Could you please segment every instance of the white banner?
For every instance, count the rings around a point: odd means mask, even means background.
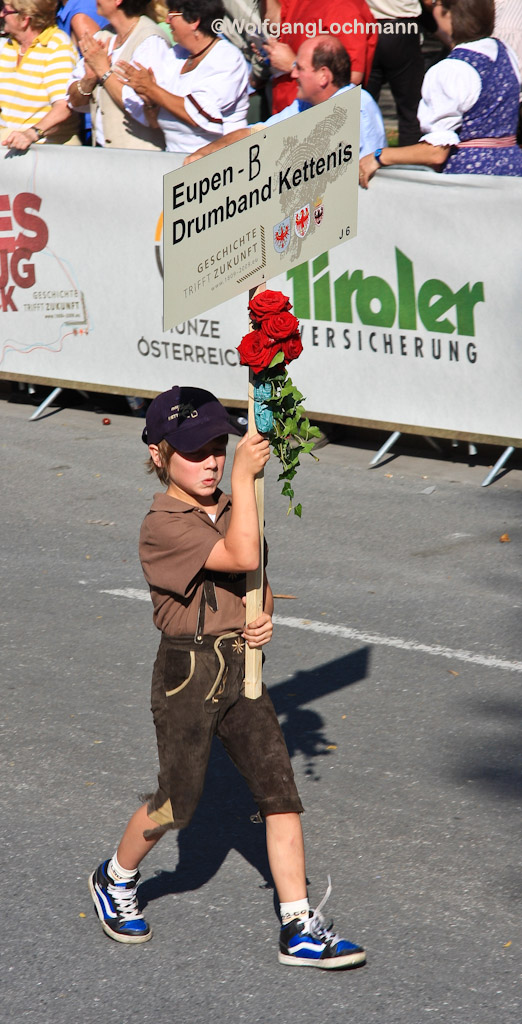
[[[292,368],[292,377],[307,397],[306,409],[317,417],[402,430],[522,444],[522,330],[519,310],[522,246],[517,214],[522,204],[522,180],[509,178],[449,176],[403,169],[380,172],[359,198],[358,236],[268,282],[290,296],[303,329],[304,352]],[[247,371],[238,365],[236,347],[247,328],[246,293],[163,333],[161,220],[163,175],[182,163],[178,155],[47,146],[33,148],[25,155],[0,157],[0,377],[151,396],[177,382],[209,388],[226,402],[246,403]],[[339,237],[343,238],[343,210],[339,208]]]

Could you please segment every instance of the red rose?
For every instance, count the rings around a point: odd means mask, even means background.
[[[287,363],[297,358],[303,350],[303,348],[299,331],[295,331],[295,333],[284,341],[282,346],[285,359],[286,364]]]
[[[299,323],[296,317],[292,313],[285,311],[285,312],[268,315],[263,318],[261,325],[261,330],[275,341],[283,341],[296,332],[299,328]]]
[[[249,310],[253,320],[259,323],[264,316],[288,311],[292,308],[288,298],[283,293],[270,290],[265,290],[252,298],[249,304]]]
[[[252,331],[245,335],[237,349],[240,355],[240,364],[249,366],[255,373],[259,373],[269,365],[277,351],[282,347],[280,343],[272,343],[262,331]]]

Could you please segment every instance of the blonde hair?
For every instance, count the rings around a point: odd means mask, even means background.
[[[41,31],[51,26],[56,23],[56,0],[14,0],[13,7],[20,16],[30,18],[33,30]]]
[[[175,450],[168,441],[162,439],[157,446],[159,454],[161,458],[162,464],[159,468],[150,456],[146,463],[147,472],[151,474],[155,472],[160,480],[164,485],[168,485],[169,481],[168,471],[168,467],[171,457]]]
[[[163,0],[150,0],[144,12],[145,15],[158,24],[167,21],[168,8],[167,7]]]

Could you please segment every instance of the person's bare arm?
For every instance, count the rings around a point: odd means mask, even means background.
[[[259,566],[260,550],[260,541],[259,526],[254,484],[256,475],[262,471],[270,455],[269,441],[257,433],[250,437],[243,437],[237,446],[231,473],[232,507],[230,522],[224,538],[218,541],[210,553],[205,563],[205,568],[219,572],[242,572],[255,570]]]
[[[68,121],[71,117],[71,112],[65,99],[54,102],[52,106],[51,110],[38,121],[37,126],[39,132],[33,127],[23,130],[15,130],[9,134],[3,142],[2,145],[8,148],[23,151],[27,150],[33,143],[39,141],[41,131],[46,137],[54,134],[59,126]]]
[[[253,134],[254,130],[253,125],[245,128],[239,129],[219,138],[190,154],[184,159],[184,166],[213,153]]]
[[[105,82],[103,86],[113,101],[117,104],[120,109],[124,110],[124,104],[122,94],[123,88],[123,84],[113,72]]]
[[[362,157],[359,163],[359,184],[364,188],[368,188],[369,182],[380,166],[412,165],[427,166],[440,170],[449,156],[450,146],[435,146],[425,142],[420,142],[410,146],[400,147],[386,147],[382,149],[380,156],[380,164],[372,153]]]
[[[82,108],[88,106],[90,97],[97,84],[98,80],[97,76],[92,73],[86,64],[85,66],[85,73],[82,79],[73,81],[70,85],[67,98],[67,102],[70,108]]]
[[[267,579],[266,572],[264,575],[264,612],[272,617],[274,608],[274,602],[273,593]]]
[[[280,0],[261,0],[260,11],[263,22],[266,19],[275,24],[280,24],[281,16],[281,5]]]
[[[171,93],[159,86],[151,69],[146,68],[137,62],[133,65],[121,60],[114,67],[120,83],[128,85],[143,101],[145,107],[161,107],[171,113],[179,120],[193,127],[198,127],[196,123],[185,110],[185,97],[181,97]]]
[[[77,13],[71,20],[72,36],[78,45],[80,39],[86,34],[94,35],[98,31],[100,27],[96,21],[84,13]]]
[[[85,73],[78,88],[78,81],[73,82],[69,90],[68,102],[71,107],[83,107],[88,104],[90,95],[98,82],[107,74],[103,85],[113,101],[123,110],[123,104],[122,93],[123,83],[113,71],[108,53],[109,40],[102,41],[93,37],[90,33],[85,33],[80,40],[80,49],[84,59]]]

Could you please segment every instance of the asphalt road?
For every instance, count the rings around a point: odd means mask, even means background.
[[[368,966],[352,972],[287,969],[277,964],[277,922],[264,849],[263,826],[251,824],[252,799],[224,755],[216,749],[202,802],[190,829],[164,838],[143,865],[142,899],[155,936],[144,947],[122,947],[101,933],[85,883],[89,872],[113,851],[137,798],[155,785],[156,757],[148,688],[157,639],[137,555],[137,533],[156,485],[144,472],[140,420],[113,414],[107,427],[93,411],[66,409],[29,424],[30,409],[0,401],[2,449],[2,615],[4,856],[0,1020],[9,1024],[104,1024],[153,1021],[157,1024],[273,1024],[341,1024],[521,1024],[520,850],[522,683],[520,608],[522,470],[514,468],[488,489],[479,487],[486,470],[444,460],[400,455],[370,472],[368,451],[334,444],[322,449],[319,465],[308,460],[296,481],[304,519],[289,518],[270,464],[266,482],[270,578],[275,592],[296,597],[277,601],[278,626],[264,671],[290,748],[302,799],[312,902],[320,900],[330,873],[334,890],[328,907],[340,933],[367,946]]]

